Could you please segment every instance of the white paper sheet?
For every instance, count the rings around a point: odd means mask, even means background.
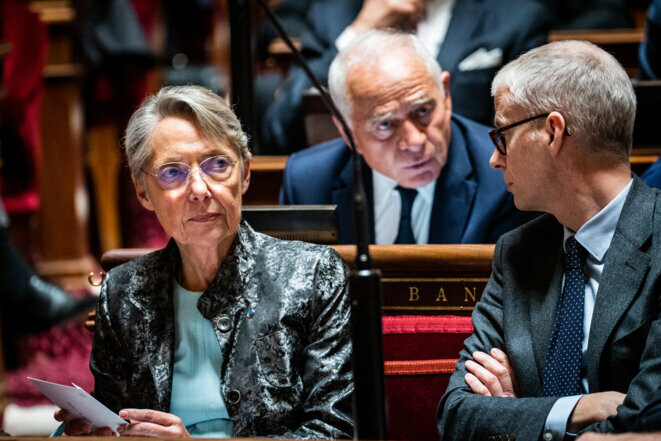
[[[83,419],[89,423],[92,429],[108,427],[118,436],[117,427],[128,422],[109,409],[77,385],[67,386],[45,381],[29,377],[27,377],[39,390],[55,404],[61,408],[65,409],[75,418]]]

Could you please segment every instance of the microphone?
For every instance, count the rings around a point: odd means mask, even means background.
[[[327,92],[322,86],[312,72],[303,56],[294,45],[278,19],[264,0],[256,0],[263,10],[295,57],[314,87],[318,90],[327,109],[339,122],[352,151],[353,173],[353,189],[352,194],[354,221],[357,244],[357,251],[355,263],[357,270],[351,272],[349,283],[349,292],[351,303],[351,320],[353,351],[352,360],[354,375],[354,405],[355,439],[370,440],[387,440],[387,423],[386,419],[382,337],[381,276],[379,271],[371,269],[372,264],[369,252],[369,220],[363,180],[361,155],[357,151],[352,133],[346,121]],[[230,8],[239,4],[246,4],[247,0],[230,0]]]

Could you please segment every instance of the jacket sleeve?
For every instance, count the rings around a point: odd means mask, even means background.
[[[302,363],[302,374],[305,394],[299,428],[277,436],[282,438],[345,439],[353,437],[352,396],[354,387],[351,363],[352,348],[350,326],[350,307],[347,285],[347,271],[341,259],[334,250],[328,249],[316,268],[315,281],[317,301],[308,328],[309,337],[303,350]]]
[[[126,375],[126,361],[123,355],[125,351],[113,328],[108,296],[110,275],[107,276],[102,286],[95,318],[95,332],[93,346],[90,361],[90,368],[95,380],[94,391],[95,397],[113,411],[118,412],[125,404],[126,397],[130,395],[125,381]]]
[[[642,356],[638,365],[639,369],[629,386],[626,397],[622,405],[617,408],[617,414],[597,423],[588,426],[583,432],[596,432],[607,433],[628,431],[634,428],[639,414],[653,399],[661,384],[661,312],[657,314],[650,326]],[[661,311],[661,295],[657,294],[656,305],[656,311]],[[661,293],[660,280],[655,289],[656,293]]]
[[[540,439],[546,418],[556,399],[552,397],[535,398],[531,397],[515,398],[487,397],[473,393],[464,380],[466,361],[472,359],[472,354],[476,351],[489,352],[493,347],[505,350],[503,323],[503,285],[502,262],[504,243],[503,238],[496,244],[492,274],[481,299],[476,306],[472,318],[474,332],[466,341],[446,392],[440,402],[437,414],[438,429],[442,440],[459,440],[516,439],[529,440]]]

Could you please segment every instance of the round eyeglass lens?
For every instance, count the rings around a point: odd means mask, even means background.
[[[223,155],[219,155],[217,156],[209,157],[200,164],[201,171],[205,174],[216,180],[221,180],[227,178],[231,172],[232,166],[234,162],[230,157]]]
[[[156,173],[158,182],[161,187],[165,189],[169,189],[180,185],[187,179],[189,168],[186,164],[178,163],[172,163],[170,164],[165,164],[158,168]]]

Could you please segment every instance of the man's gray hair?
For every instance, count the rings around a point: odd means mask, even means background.
[[[562,114],[572,135],[580,144],[628,158],[631,151],[633,128],[636,110],[636,99],[631,82],[621,65],[613,56],[591,43],[579,41],[563,41],[548,44],[531,50],[503,67],[493,79],[491,92],[493,96],[501,86],[509,88],[511,103],[526,109],[530,116],[556,111]]]
[[[329,69],[329,92],[338,109],[351,128],[352,97],[347,85],[347,78],[351,70],[358,66],[363,66],[369,64],[378,65],[380,60],[393,55],[393,49],[406,48],[417,54],[426,67],[430,75],[443,94],[444,90],[441,79],[442,70],[435,58],[428,52],[420,41],[414,34],[393,30],[371,30],[359,35],[335,57]]]
[[[148,97],[133,114],[130,119],[125,134],[124,145],[130,171],[136,177],[141,178],[141,172],[149,158],[151,151],[151,138],[157,124],[162,120],[168,117],[178,117],[191,121],[206,139],[225,144],[235,152],[241,161],[242,171],[246,160],[251,157],[248,147],[248,139],[242,129],[238,119],[231,109],[226,100],[208,89],[198,86],[172,86],[163,88],[156,94]]]

